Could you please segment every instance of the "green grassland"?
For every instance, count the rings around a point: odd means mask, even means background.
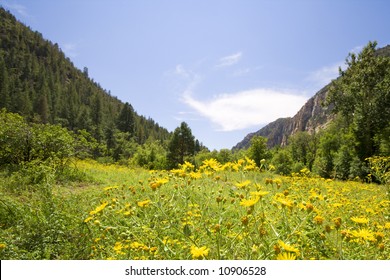
[[[247,158],[222,165],[213,159],[204,161],[202,166],[196,170],[192,164],[186,163],[171,171],[150,171],[142,169],[132,169],[117,165],[105,165],[92,161],[75,160],[61,176],[54,176],[49,166],[30,168],[28,174],[3,172],[1,176],[0,219],[0,259],[169,259],[334,259],[390,259],[390,203],[387,186],[348,181],[334,181],[311,176],[307,169],[288,177],[280,176],[270,172],[265,164],[258,168],[252,160]]]

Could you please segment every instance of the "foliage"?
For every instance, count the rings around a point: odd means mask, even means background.
[[[272,158],[272,164],[276,167],[275,171],[277,174],[286,175],[290,175],[292,171],[292,165],[293,163],[290,152],[286,149],[279,149],[279,150],[275,152]]]
[[[348,67],[345,71],[340,70],[340,78],[334,81],[329,91],[328,102],[334,104],[335,111],[343,115],[348,121],[351,127],[356,143],[356,152],[360,160],[363,161],[368,157],[376,155],[380,152],[380,146],[390,141],[383,132],[389,129],[390,109],[390,57],[376,56],[375,52],[376,42],[369,42],[359,55],[352,54],[347,58],[346,63]]]
[[[257,166],[260,167],[261,165],[261,161],[264,159],[268,159],[270,156],[267,146],[267,139],[263,137],[259,136],[256,136],[251,139],[251,144],[248,150],[248,156],[255,161]]]
[[[88,76],[88,70],[85,66],[84,71],[77,69],[61,50],[58,45],[45,40],[40,33],[34,32],[19,22],[9,13],[0,6],[0,109],[4,108],[9,112],[18,113],[30,122],[57,124],[76,133],[84,130],[95,139],[85,138],[98,143],[92,153],[95,158],[105,156],[114,156],[106,153],[114,150],[110,147],[107,149],[101,146],[112,144],[115,139],[108,137],[114,134],[105,133],[108,128],[118,129],[123,132],[130,133],[130,137],[134,137],[137,144],[143,144],[150,138],[154,140],[164,141],[170,138],[170,133],[151,119],[137,114],[129,103],[124,104]]]
[[[368,158],[367,157],[368,164],[369,162],[370,173],[373,175],[376,180],[382,184],[390,184],[390,156],[385,157],[383,156],[376,156]]]
[[[4,109],[0,111],[0,138],[0,164],[20,164],[24,162],[37,161],[43,161],[50,160],[55,162],[60,165],[64,164],[64,161],[74,155],[74,139],[70,133],[65,129],[58,126],[53,125],[33,124],[31,127],[23,118],[16,114],[7,113]]]
[[[169,167],[172,168],[176,167],[178,164],[182,164],[186,160],[195,155],[195,139],[190,128],[186,122],[182,122],[180,126],[175,129],[168,145],[168,152],[167,159]]]
[[[307,132],[298,132],[289,138],[289,147],[291,151],[292,160],[295,162],[299,162],[306,166],[310,169],[311,171],[315,160],[317,149],[317,138],[316,134],[310,134]]]
[[[215,259],[282,259],[286,257],[297,259],[388,259],[390,234],[389,203],[385,188],[379,185],[336,181],[312,178],[308,169],[304,170],[292,177],[277,176],[268,172],[259,172],[254,161],[249,158],[223,164],[213,159],[205,160],[197,170],[189,161],[170,171],[147,171],[143,169],[131,169],[116,165],[104,165],[91,161],[77,161],[77,168],[100,184],[83,182],[84,188],[80,188],[78,183],[72,187],[55,186],[47,169],[47,179],[40,183],[42,187],[38,191],[11,195],[1,188],[0,209],[1,226],[0,231],[0,258],[5,259]],[[27,204],[23,203],[27,194],[30,198]]]

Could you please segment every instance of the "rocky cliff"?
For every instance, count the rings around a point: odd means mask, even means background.
[[[332,118],[331,109],[333,108],[324,106],[324,102],[327,94],[329,85],[327,85],[319,91],[311,98],[307,101],[303,107],[298,111],[296,115],[291,118],[280,118],[273,122],[272,122],[256,132],[248,134],[243,140],[233,147],[233,150],[244,149],[248,148],[250,145],[250,140],[255,136],[262,136],[268,138],[268,146],[273,147],[279,145],[286,146],[288,137],[300,131],[307,131],[311,133],[320,129],[326,126]]]
[[[324,104],[330,84],[328,84],[307,101],[305,105],[298,111],[296,115],[291,118],[282,118],[270,123],[256,132],[248,134],[242,141],[232,148],[232,150],[247,149],[250,145],[250,140],[255,136],[262,136],[268,138],[268,147],[270,148],[279,145],[283,146],[287,144],[288,137],[300,131],[305,131],[312,133],[326,127],[329,122],[333,119],[332,109],[333,105],[325,106]],[[377,55],[384,56],[390,56],[390,45],[387,46],[376,51]]]

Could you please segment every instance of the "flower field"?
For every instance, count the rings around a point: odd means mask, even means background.
[[[140,259],[144,260],[179,259],[290,259],[314,260],[323,259],[390,259],[390,201],[384,185],[334,181],[311,177],[306,169],[292,177],[281,177],[265,170],[259,170],[249,158],[222,165],[213,159],[204,161],[202,166],[196,170],[192,164],[186,163],[176,170],[164,171],[131,170],[123,167],[99,165],[80,161],[78,168],[101,179],[101,187],[95,189],[87,210],[79,213],[79,218],[86,231],[85,241],[91,259]]]

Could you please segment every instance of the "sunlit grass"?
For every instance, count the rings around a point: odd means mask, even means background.
[[[75,165],[87,180],[52,186],[52,195],[42,197],[40,193],[25,193],[13,199],[10,194],[2,197],[2,222],[0,234],[0,254],[3,259],[40,259],[44,258],[67,259],[273,259],[389,259],[390,217],[390,202],[387,197],[385,186],[352,182],[344,182],[314,178],[305,170],[292,177],[282,177],[264,169],[259,170],[249,158],[223,165],[214,160],[208,160],[198,169],[188,162],[173,171],[149,171],[142,169],[131,169],[116,165],[105,165],[92,161],[77,161]]]

